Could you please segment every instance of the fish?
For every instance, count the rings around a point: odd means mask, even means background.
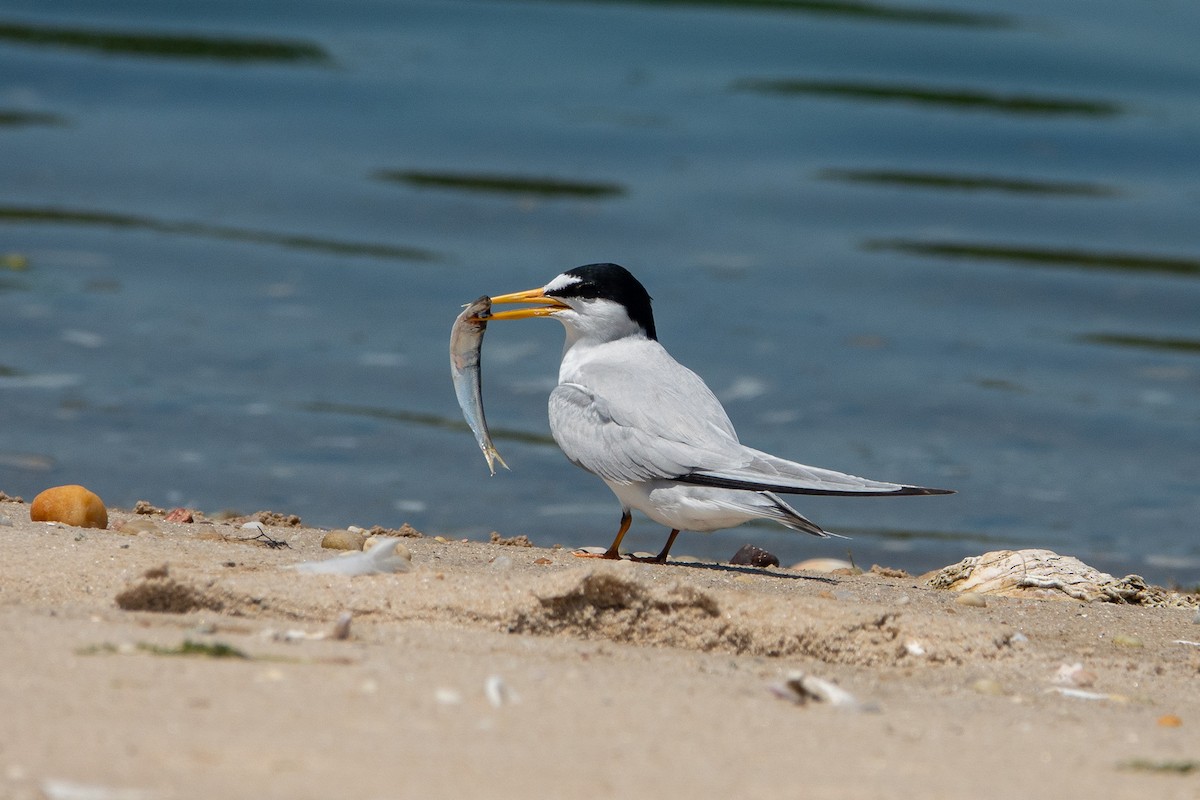
[[[491,307],[491,298],[485,295],[471,303],[465,305],[463,311],[456,319],[451,331],[450,346],[451,374],[458,402],[465,418],[487,462],[491,475],[495,475],[495,466],[497,462],[506,469],[510,469],[493,444],[487,426],[482,399],[481,354],[482,341]]]

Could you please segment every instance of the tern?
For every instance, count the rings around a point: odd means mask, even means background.
[[[952,494],[947,490],[878,481],[789,461],[741,444],[725,409],[700,376],[676,361],[658,341],[649,293],[629,271],[617,264],[603,263],[570,268],[540,288],[492,297],[492,305],[529,303],[530,307],[492,313],[488,321],[551,317],[564,324],[566,336],[557,385],[549,397],[549,424],[554,439],[571,462],[603,479],[622,505],[622,517],[615,539],[601,558],[620,559],[619,544],[631,526],[633,509],[671,530],[667,543],[651,561],[664,564],[680,530],[706,532],[733,527],[754,519],[767,519],[818,537],[833,536],[795,510],[780,495],[894,496]]]

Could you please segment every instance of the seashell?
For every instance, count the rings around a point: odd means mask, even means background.
[[[1136,603],[1147,586],[1139,576],[1131,575],[1119,580],[1087,565],[1075,558],[1040,549],[1027,549],[1017,551],[1005,550],[989,552],[941,569],[928,578],[926,583],[933,588],[948,589],[960,592],[1019,597],[1035,597]]]

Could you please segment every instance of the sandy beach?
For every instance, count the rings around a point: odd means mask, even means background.
[[[358,577],[297,573],[287,565],[339,556],[320,545],[325,532],[268,515],[262,536],[243,520],[173,522],[161,514],[110,510],[107,531],[30,521],[26,502],[0,502],[0,637],[4,640],[0,798],[811,797],[1200,797],[1200,626],[1195,608],[1001,597],[972,602],[891,570],[827,574],[693,562],[665,566],[578,558],[567,550],[446,539],[405,528],[411,571]],[[848,707],[801,696],[798,673],[835,684],[855,698]]]

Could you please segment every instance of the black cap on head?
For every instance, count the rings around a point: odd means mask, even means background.
[[[547,295],[554,297],[598,298],[612,301],[626,308],[629,318],[645,330],[647,338],[657,340],[651,304],[651,297],[641,283],[624,267],[611,263],[595,263],[574,268],[562,274],[576,280],[548,290]]]

